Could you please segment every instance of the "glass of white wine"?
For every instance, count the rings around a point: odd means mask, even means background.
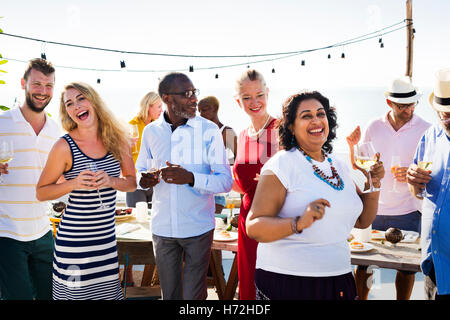
[[[137,141],[137,140],[139,137],[139,132],[138,125],[136,124],[130,124],[129,127],[129,132],[130,138]],[[132,150],[132,154],[136,154],[137,152],[137,145],[135,145],[133,144]]]
[[[94,172],[98,171],[98,170],[97,166],[95,162],[88,162],[86,165],[86,169],[91,171]],[[97,191],[100,201],[100,209],[105,209],[106,207],[103,202],[101,197],[99,189],[97,187]]]
[[[421,169],[431,171],[432,169],[432,157],[431,152],[427,152],[424,141],[420,141],[418,147],[418,167]],[[426,185],[424,185],[424,187],[420,193],[416,195],[423,198],[426,197],[431,197],[431,194],[428,193],[426,189]]]
[[[2,164],[6,164],[10,162],[13,158],[14,154],[13,146],[13,142],[11,141],[2,140],[1,142],[0,140],[0,163]],[[0,183],[4,183],[5,181],[2,176],[1,174],[0,176]]]
[[[391,159],[391,173],[393,176],[393,186],[392,191],[394,192],[398,192],[398,182],[396,178],[395,179],[395,174],[397,170],[397,169],[401,167],[401,163],[400,156],[396,155],[393,155]]]
[[[376,152],[371,142],[363,142],[355,145],[355,153],[354,151],[355,158],[355,162],[358,167],[364,170],[368,173],[368,176],[370,188],[367,190],[363,191],[364,193],[375,192],[379,191],[380,189],[373,186],[372,180],[370,172],[370,168],[377,163]]]

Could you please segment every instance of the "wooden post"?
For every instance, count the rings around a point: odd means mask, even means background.
[[[407,48],[406,46],[407,51],[406,72],[406,76],[408,76],[412,81],[413,59],[413,44],[414,34],[413,29],[412,8],[412,0],[406,0],[406,9],[407,37]]]

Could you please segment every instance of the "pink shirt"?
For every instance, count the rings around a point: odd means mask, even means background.
[[[393,192],[394,179],[391,172],[392,162],[392,156],[396,155],[400,157],[401,167],[408,167],[413,161],[414,154],[419,140],[425,131],[432,125],[416,115],[413,115],[412,119],[396,132],[388,120],[389,111],[384,117],[371,121],[368,126],[366,131],[363,136],[363,141],[371,141],[376,151],[380,153],[380,160],[383,161],[386,173],[381,183],[381,189],[379,203],[378,215],[403,215],[421,209],[421,201],[414,198],[410,193],[406,183],[397,182],[396,186],[397,192]]]

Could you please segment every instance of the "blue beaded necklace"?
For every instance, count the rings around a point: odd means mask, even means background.
[[[332,174],[331,176],[327,176],[324,172],[313,163],[311,157],[307,155],[305,151],[298,146],[298,149],[305,157],[312,166],[314,175],[326,183],[334,189],[340,191],[344,189],[344,183],[342,179],[333,165],[332,160],[325,152],[324,156],[330,164],[330,166]],[[336,179],[337,181],[336,183],[332,181],[332,180]]]

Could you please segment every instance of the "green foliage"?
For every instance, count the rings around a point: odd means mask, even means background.
[[[0,65],[2,65],[8,62],[8,60],[4,59],[3,58],[0,52]],[[0,105],[0,110],[1,110],[5,111],[9,109],[8,107]],[[0,79],[0,84],[5,84],[5,81]],[[0,73],[6,73],[8,72],[4,70],[0,70]],[[3,31],[0,27],[0,33],[3,33]],[[2,17],[0,16],[0,18],[4,18]]]

